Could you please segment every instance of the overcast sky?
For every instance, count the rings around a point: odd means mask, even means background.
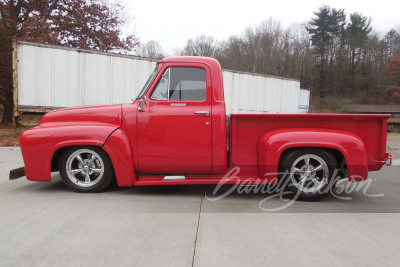
[[[384,33],[395,27],[400,28],[400,0],[367,1],[353,0],[313,0],[285,1],[247,0],[237,1],[199,0],[195,1],[191,0],[139,1],[127,0],[129,11],[135,18],[129,30],[134,32],[143,43],[153,39],[160,43],[166,53],[172,56],[174,49],[183,47],[189,38],[194,38],[200,35],[212,35],[219,41],[226,40],[231,34],[240,35],[246,27],[259,25],[262,21],[272,17],[280,21],[284,27],[288,27],[292,24],[309,21],[314,16],[313,12],[317,11],[320,6],[326,5],[336,8],[343,8],[347,14],[358,12],[371,17],[374,30]]]

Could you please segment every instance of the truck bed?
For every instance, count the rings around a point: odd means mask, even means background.
[[[391,115],[381,114],[374,115],[366,114],[232,114],[230,118],[230,166],[245,166],[252,167],[257,166],[257,144],[259,139],[262,134],[272,130],[286,128],[319,128],[348,131],[357,135],[361,138],[368,150],[367,157],[369,159],[368,166],[369,171],[379,170],[381,166],[369,158],[378,159],[382,157],[386,154],[387,125],[386,120]]]

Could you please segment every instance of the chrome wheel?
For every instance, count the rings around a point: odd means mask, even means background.
[[[105,166],[103,161],[99,154],[94,151],[90,149],[80,149],[73,152],[68,158],[66,162],[66,173],[70,181],[74,184],[80,187],[89,187],[93,186],[99,182],[102,178],[104,176]]]
[[[320,157],[316,155],[312,154],[306,154],[296,159],[291,166],[290,173],[290,179],[293,185],[300,190],[307,193],[312,193],[316,192],[322,188],[328,183],[329,179],[329,169],[327,163]]]

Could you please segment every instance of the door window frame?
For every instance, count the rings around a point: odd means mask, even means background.
[[[211,102],[212,96],[212,80],[210,68],[207,64],[201,63],[183,63],[175,62],[173,63],[166,63],[160,66],[159,73],[153,81],[154,81],[146,94],[147,98],[150,102],[163,103],[185,103],[210,104],[211,106],[212,100]],[[176,68],[182,67],[191,68],[200,68],[204,70],[206,75],[206,96],[204,100],[162,100],[152,99],[151,97],[153,93],[156,89],[163,76],[167,69],[172,68]]]

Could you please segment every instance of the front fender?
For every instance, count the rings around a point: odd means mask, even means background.
[[[345,131],[332,129],[304,128],[285,128],[269,131],[260,136],[257,147],[258,175],[267,179],[276,179],[278,170],[279,162],[283,152],[288,149],[299,147],[317,147],[334,149],[338,151],[344,156],[347,166],[350,181],[357,181],[366,179],[368,176],[368,167],[366,147],[360,137],[353,133]]]
[[[51,182],[51,163],[54,153],[59,149],[65,147],[81,145],[103,146],[110,134],[118,128],[114,125],[102,124],[87,125],[83,124],[77,125],[78,124],[68,125],[55,124],[55,125],[44,127],[41,126],[26,130],[22,134],[20,138],[21,150],[23,156],[25,167],[25,173],[28,180],[37,181],[42,181]]]

